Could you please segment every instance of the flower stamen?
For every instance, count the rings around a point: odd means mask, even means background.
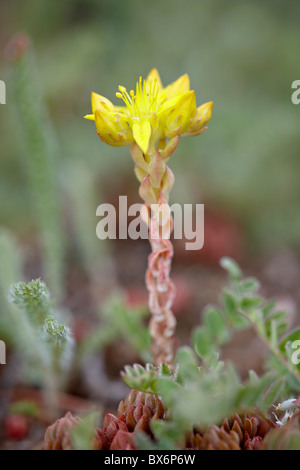
[[[124,86],[119,86],[119,92],[115,93],[117,97],[123,100],[130,114],[130,117],[135,120],[142,120],[150,118],[153,113],[157,111],[158,107],[158,95],[159,89],[158,82],[157,78],[150,79],[148,83],[140,77],[136,85],[136,90],[135,95],[132,89],[129,94]]]

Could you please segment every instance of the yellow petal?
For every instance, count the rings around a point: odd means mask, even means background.
[[[116,106],[115,104],[114,108],[117,113],[122,114],[128,117],[130,114],[127,107],[125,106]]]
[[[146,154],[149,146],[149,143],[151,135],[151,126],[149,122],[150,121],[145,121],[141,123],[134,123],[132,127],[132,130],[134,139],[139,146],[142,150],[144,154]]]
[[[89,114],[91,115],[85,115],[84,118],[89,120],[93,120],[94,122],[95,118],[94,114]]]
[[[165,130],[166,136],[170,138],[174,137],[185,132],[191,121],[194,117],[196,112],[196,100],[194,91],[189,91],[171,99],[165,102],[161,107],[158,115],[160,122],[160,127]]]
[[[146,84],[147,84],[152,80],[157,80],[158,86],[160,91],[161,90],[163,89],[163,87],[159,73],[157,69],[155,68],[153,68],[149,73],[146,79]]]
[[[196,116],[199,120],[200,118],[202,122],[203,123],[207,124],[210,120],[212,116],[213,106],[213,102],[207,102],[209,103],[205,103],[197,108]]]
[[[106,98],[100,95],[93,92],[92,91],[91,97],[91,101],[92,113],[93,111],[94,115],[96,110],[104,110],[112,112],[114,111],[114,106],[112,102]]]
[[[160,99],[166,100],[171,99],[181,94],[188,92],[190,89],[190,80],[188,75],[184,74],[175,81],[167,86],[161,93],[160,95]]]

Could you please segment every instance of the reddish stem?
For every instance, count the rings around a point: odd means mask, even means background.
[[[175,295],[175,287],[170,278],[170,272],[173,255],[173,247],[171,241],[163,237],[157,223],[156,217],[152,215],[149,226],[149,240],[152,248],[152,252],[149,256],[148,261],[148,269],[146,275],[146,283],[149,294],[149,308],[152,315],[150,322],[150,332],[152,339],[152,350],[155,364],[165,363],[169,365],[173,363],[176,350],[176,338],[174,334],[176,325],[176,320],[171,310]],[[172,228],[173,222],[171,215],[169,222]],[[163,199],[162,203],[167,204]]]

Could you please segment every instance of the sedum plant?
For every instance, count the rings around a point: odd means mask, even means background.
[[[189,80],[187,74],[163,89],[157,70],[153,69],[145,81],[139,80],[134,91],[128,92],[121,86],[116,96],[122,99],[126,106],[116,106],[100,95],[92,93],[92,114],[85,117],[95,121],[97,132],[102,141],[113,146],[130,145],[136,175],[140,182],[139,192],[145,204],[151,248],[146,279],[149,296],[149,307],[152,317],[150,323],[153,363],[128,365],[121,374],[125,383],[131,390],[125,400],[120,403],[117,415],[105,414],[102,429],[96,429],[93,439],[88,438],[89,448],[96,450],[132,450],[137,449],[160,450],[180,449],[205,450],[260,450],[276,448],[295,449],[300,448],[298,415],[300,383],[299,365],[293,361],[292,348],[295,341],[300,340],[300,330],[289,332],[287,313],[277,311],[276,306],[259,295],[259,282],[253,278],[244,278],[239,266],[230,258],[222,258],[221,265],[229,274],[229,284],[223,289],[220,307],[208,306],[203,313],[203,324],[192,333],[192,347],[181,347],[176,351],[175,320],[171,310],[175,292],[173,284],[169,276],[173,251],[172,244],[166,235],[172,226],[171,215],[163,223],[150,207],[157,204],[159,208],[168,204],[168,197],[175,178],[166,163],[177,146],[182,135],[201,135],[211,117],[212,102],[196,108],[195,95],[189,88]],[[234,331],[251,328],[268,347],[269,355],[265,363],[265,372],[260,376],[250,370],[248,379],[242,382],[233,364],[221,361],[222,346],[230,341]],[[60,438],[62,444],[69,441],[70,432],[67,425]],[[60,442],[49,443],[47,432],[44,448],[60,447]],[[59,420],[55,426],[63,430]],[[278,417],[274,412],[285,413]]]
[[[299,393],[300,389],[300,366],[293,359],[295,341],[300,341],[300,330],[290,332],[287,313],[276,310],[276,305],[259,296],[259,284],[255,278],[244,278],[239,266],[227,257],[220,262],[229,274],[229,284],[223,289],[220,307],[208,306],[203,313],[203,323],[192,334],[191,347],[176,348],[175,321],[172,309],[175,291],[170,275],[173,247],[167,235],[173,224],[171,216],[161,221],[158,211],[151,210],[152,205],[168,210],[168,200],[175,178],[167,163],[176,149],[182,136],[196,136],[203,132],[212,115],[212,102],[196,108],[195,92],[190,89],[189,79],[186,74],[167,87],[163,87],[157,70],[153,69],[145,80],[139,79],[135,91],[128,92],[121,86],[116,96],[124,101],[125,106],[116,106],[100,95],[92,93],[92,114],[85,117],[94,121],[101,141],[113,146],[129,145],[140,185],[139,193],[145,204],[144,216],[148,224],[151,249],[146,277],[151,317],[149,331],[143,326],[144,311],[137,315],[117,297],[108,303],[105,324],[93,330],[74,354],[72,334],[55,308],[45,284],[39,279],[26,283],[13,284],[10,289],[9,305],[4,299],[3,305],[22,333],[18,347],[28,358],[35,373],[33,380],[44,387],[50,407],[56,408],[56,394],[63,386],[74,359],[80,363],[90,354],[121,335],[130,337],[129,341],[147,363],[126,366],[121,376],[130,390],[128,396],[120,403],[116,414],[105,414],[101,428],[97,428],[98,413],[83,417],[74,417],[69,413],[49,427],[45,435],[44,449],[62,449],[126,450],[141,449],[159,450],[180,449],[205,450],[212,449],[251,450],[300,449]],[[37,212],[45,239],[45,257],[48,264],[48,278],[56,298],[60,299],[62,243],[57,205],[51,195],[56,191],[52,181],[53,169],[46,125],[40,134],[31,131],[38,128],[41,108],[28,98],[33,92],[29,79],[27,44],[20,42],[13,45],[17,88],[20,98],[20,115],[31,152],[32,185],[41,208],[49,202],[49,219],[54,223],[48,235],[46,220],[41,209]],[[265,371],[260,377],[250,370],[247,380],[241,381],[233,364],[222,362],[222,346],[229,342],[234,331],[252,328],[270,351],[265,363]],[[5,243],[0,242],[0,257],[5,260]],[[1,280],[0,289],[5,292],[5,283]],[[44,184],[41,176],[50,178]]]
[[[145,204],[144,217],[148,224],[150,241],[152,252],[149,257],[146,283],[149,293],[149,309],[151,313],[150,330],[154,363],[158,365],[163,362],[170,364],[174,362],[176,347],[175,327],[176,321],[171,309],[175,295],[175,287],[170,278],[170,271],[173,254],[172,243],[167,235],[172,229],[173,220],[168,205],[168,198],[174,182],[174,176],[167,163],[179,144],[180,136],[197,136],[204,132],[212,114],[212,102],[206,103],[197,108],[195,93],[190,87],[190,82],[187,73],[164,88],[157,70],[153,68],[145,80],[139,79],[135,90],[128,93],[125,87],[120,86],[116,96],[123,101],[123,106],[116,106],[105,97],[92,92],[92,114],[85,116],[87,119],[95,121],[97,132],[101,140],[109,145],[117,147],[130,145],[130,152],[135,165],[135,173],[140,183],[139,193]],[[161,211],[165,212],[165,217],[161,218]]]

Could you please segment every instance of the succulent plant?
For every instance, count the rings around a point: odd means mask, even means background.
[[[71,412],[68,412],[63,418],[59,419],[47,429],[45,436],[43,450],[72,450],[73,447],[70,432],[80,421],[80,418],[72,416]]]
[[[126,432],[126,431],[119,430],[115,436],[112,443],[110,447],[110,450],[136,450],[135,443],[135,433]]]
[[[120,419],[124,419],[129,431],[142,431],[147,433],[151,432],[151,422],[154,420],[163,419],[165,416],[165,410],[162,401],[157,396],[150,393],[139,392],[135,390],[131,390],[124,401],[119,402],[118,415]]]
[[[131,390],[124,401],[121,401],[118,408],[118,417],[109,413],[105,415],[102,429],[97,429],[93,444],[94,450],[123,450],[134,449],[135,431],[142,431],[148,434],[151,434],[151,424],[152,420],[163,419],[165,415],[165,409],[160,399],[156,396],[152,394]]]
[[[93,444],[93,448],[96,450],[109,450],[112,443],[118,432],[119,431],[128,432],[128,429],[124,419],[119,419],[112,414],[109,413],[104,416],[103,425],[103,429],[97,429]]]
[[[146,284],[149,294],[149,309],[152,315],[149,327],[152,343],[152,352],[155,365],[159,367],[160,363],[173,364],[177,347],[177,341],[175,334],[176,320],[171,309],[175,296],[175,286],[170,277],[171,262],[173,257],[173,247],[169,236],[173,228],[173,219],[167,203],[175,178],[167,162],[178,146],[181,136],[198,136],[206,130],[206,125],[211,119],[213,106],[212,102],[205,103],[197,108],[195,92],[190,89],[190,79],[186,73],[164,89],[157,69],[153,68],[144,81],[141,76],[136,85],[136,93],[132,90],[128,93],[125,87],[120,86],[116,96],[124,102],[125,106],[116,106],[108,99],[94,92],[91,96],[92,113],[84,117],[95,122],[97,133],[102,141],[114,147],[130,145],[132,158],[135,164],[135,173],[140,183],[139,194],[145,204],[144,209],[149,219],[149,236],[152,252],[149,256],[146,277]],[[161,209],[164,209],[166,216],[163,224],[159,221]]]
[[[261,448],[264,437],[274,425],[268,420],[257,414],[250,415],[246,414],[242,416],[236,413],[231,417],[225,420],[221,426],[212,425],[204,432],[196,432],[192,437],[190,444],[194,450],[258,450]]]

